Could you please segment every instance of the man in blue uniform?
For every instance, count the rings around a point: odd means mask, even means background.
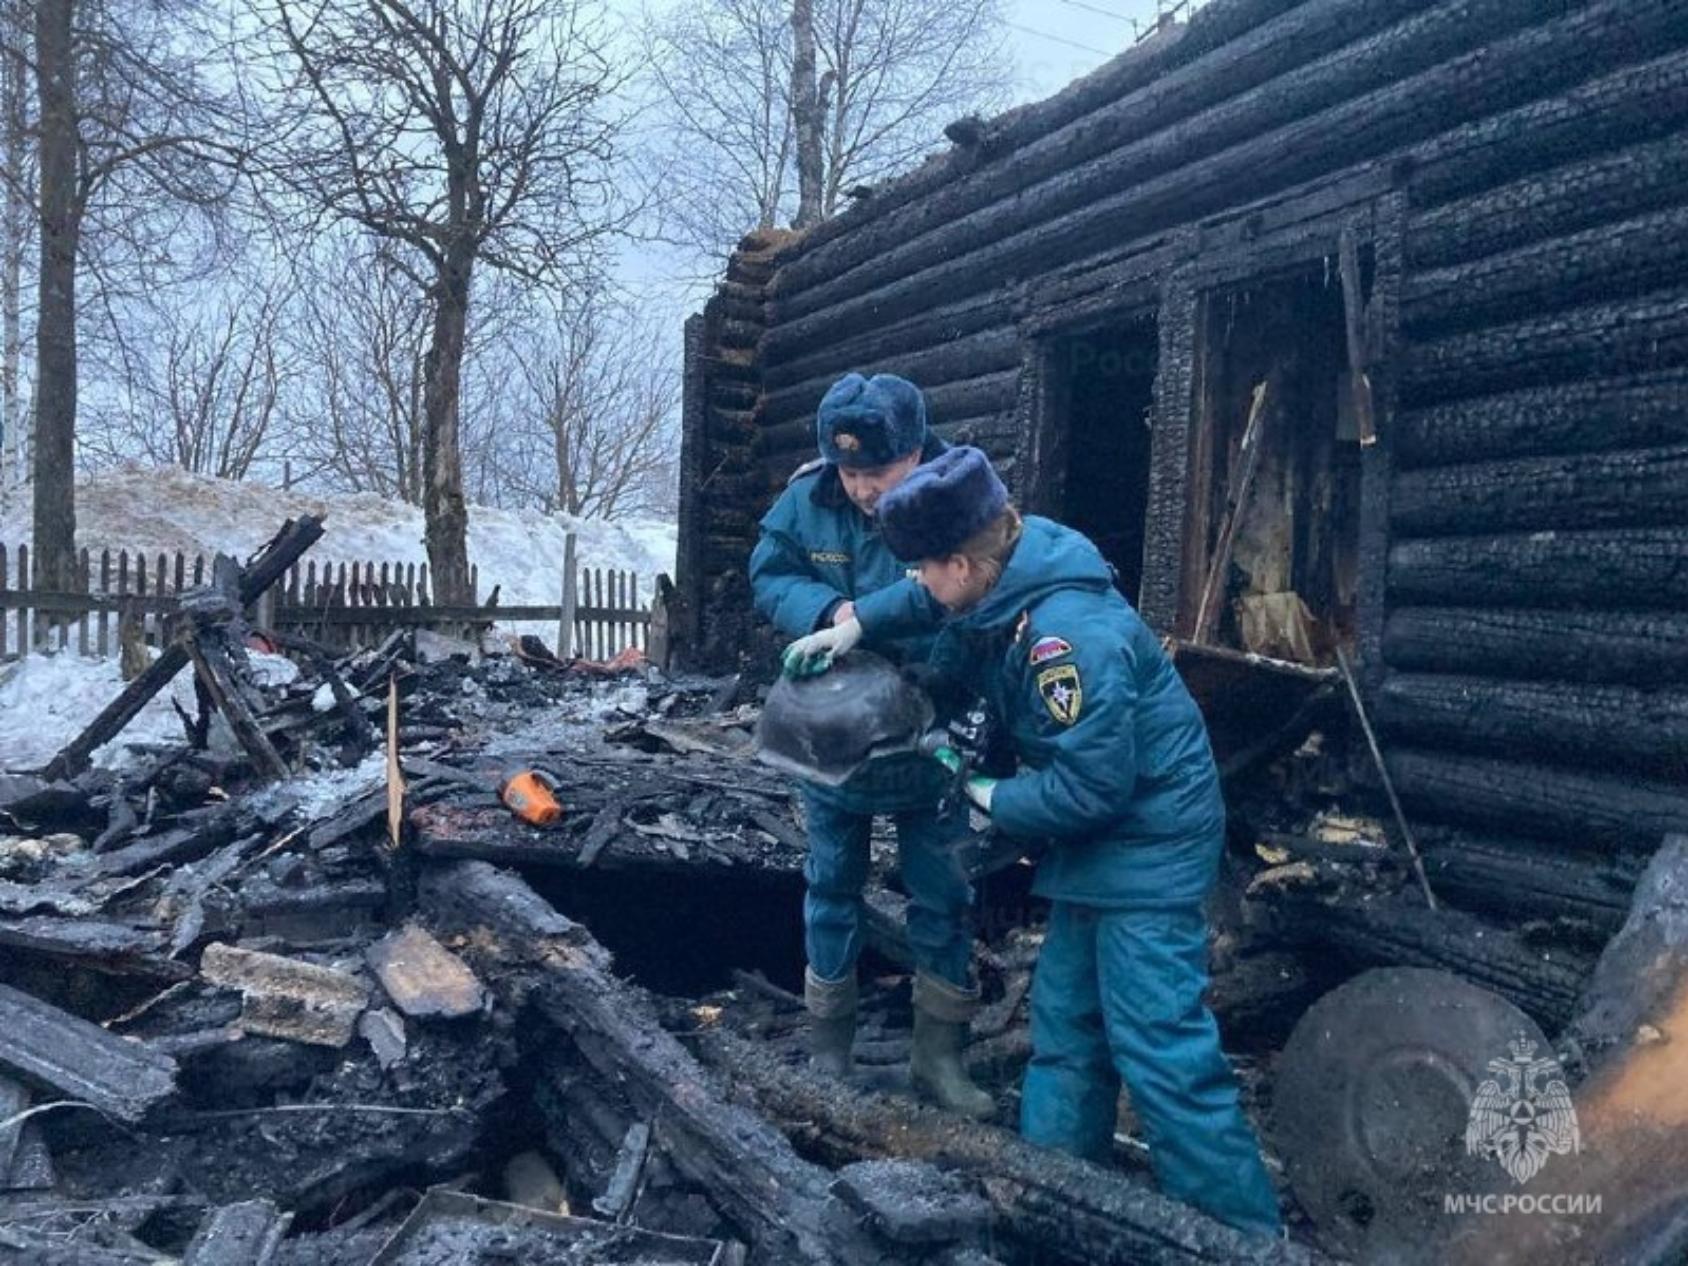
[[[1204,721],[1156,637],[1113,586],[1111,569],[1088,539],[1045,518],[1020,519],[990,463],[978,449],[952,448],[883,497],[878,511],[884,539],[902,560],[918,561],[920,581],[951,615],[934,653],[935,664],[972,682],[1009,730],[1021,767],[1013,778],[969,778],[966,793],[1009,836],[1046,843],[1033,889],[1053,903],[1030,1004],[1033,1053],[1023,1087],[1021,1130],[1028,1140],[1100,1161],[1109,1155],[1121,1077],[1128,1087],[1162,1190],[1244,1230],[1277,1233],[1278,1206],[1205,1001],[1207,934],[1203,903],[1216,878],[1226,816]]]
[[[862,945],[862,892],[869,870],[869,838],[874,814],[891,814],[896,827],[901,875],[909,896],[908,933],[917,968],[911,1074],[917,1090],[944,1107],[976,1118],[990,1115],[994,1101],[970,1081],[959,1056],[967,1024],[978,1003],[971,982],[970,886],[948,850],[967,830],[965,805],[938,812],[944,782],[929,760],[912,757],[860,775],[841,789],[800,784],[811,848],[805,866],[806,1001],[811,1014],[811,1051],[815,1066],[840,1077],[849,1075],[857,1009],[856,961]],[[913,384],[896,376],[848,374],[829,390],[816,413],[820,459],[800,469],[761,523],[761,537],[749,564],[756,609],[794,642],[785,650],[784,669],[795,676],[823,670],[859,641],[896,662],[923,662],[942,613],[881,540],[874,513],[881,496],[947,447],[928,430],[924,398]]]

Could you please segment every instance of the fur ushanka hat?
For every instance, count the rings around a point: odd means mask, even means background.
[[[927,411],[923,395],[913,383],[896,375],[882,374],[867,378],[857,372],[845,375],[828,390],[817,411],[817,442],[823,459],[840,467],[869,468],[887,465],[920,450],[927,439]]]

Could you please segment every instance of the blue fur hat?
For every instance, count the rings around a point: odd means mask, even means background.
[[[916,385],[896,375],[880,374],[869,379],[853,371],[836,382],[823,397],[817,412],[817,441],[823,459],[836,465],[859,468],[882,467],[921,449],[927,437],[927,415],[924,397]]]
[[[976,447],[960,446],[946,450],[920,466],[908,478],[882,496],[875,510],[883,540],[897,557],[906,562],[946,556],[996,519],[1009,505],[1007,490],[984,453]]]

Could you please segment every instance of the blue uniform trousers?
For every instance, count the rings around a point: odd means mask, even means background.
[[[891,812],[896,831],[902,880],[910,899],[907,916],[909,939],[917,968],[965,989],[970,981],[972,889],[965,874],[952,857],[949,846],[967,834],[968,824],[964,806],[957,806],[941,816],[934,806]],[[805,865],[805,946],[810,967],[820,978],[833,981],[852,973],[862,945],[863,891],[870,865],[869,843],[873,814],[846,808],[834,797],[802,787],[810,849]]]
[[[1029,1141],[1101,1162],[1109,1155],[1121,1077],[1146,1137],[1161,1190],[1239,1229],[1276,1235],[1280,1226],[1277,1202],[1252,1131],[1241,1112],[1233,1072],[1221,1050],[1216,1024],[1203,999],[1207,982],[1205,919],[1199,909],[1119,910],[1056,901],[1036,970],[1031,999],[1032,1057],[1023,1086],[1021,1132]]]

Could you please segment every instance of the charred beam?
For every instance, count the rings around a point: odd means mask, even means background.
[[[1622,924],[1629,908],[1632,889],[1643,867],[1639,854],[1602,854],[1559,844],[1499,835],[1478,835],[1440,828],[1429,828],[1420,832],[1426,869],[1436,892],[1457,907],[1510,922],[1526,919],[1555,919],[1582,926],[1591,937],[1604,937]]]
[[[1444,908],[1432,911],[1415,902],[1388,900],[1359,904],[1290,898],[1273,904],[1274,924],[1287,939],[1338,954],[1354,966],[1420,966],[1450,971],[1502,994],[1551,1030],[1562,1026],[1573,1013],[1593,960],[1559,948],[1548,950],[1531,947],[1521,937],[1463,912]]]
[[[1310,1263],[1323,1259],[1296,1246],[1241,1234],[1170,1200],[1124,1174],[1025,1143],[1004,1130],[936,1112],[896,1097],[852,1092],[804,1069],[792,1068],[762,1048],[721,1030],[700,1035],[696,1043],[705,1062],[723,1071],[768,1114],[793,1133],[819,1137],[839,1158],[864,1159],[887,1157],[931,1161],[979,1181],[1007,1228],[1054,1260],[1098,1266],[1150,1263]]]
[[[120,694],[78,736],[49,762],[46,777],[53,779],[71,776],[87,768],[92,752],[117,735],[158,691],[164,688],[190,660],[186,648],[173,644]],[[314,516],[303,516],[297,520],[289,520],[252,563],[241,572],[239,583],[239,603],[248,607],[284,576],[289,567],[323,535],[322,520]]]
[[[0,985],[0,1064],[37,1084],[43,1084],[125,1122],[137,1122],[153,1107],[174,1092],[177,1069],[175,1060],[5,985]]]
[[[507,982],[511,967],[527,967],[523,988],[530,1003],[573,1042],[598,1073],[620,1087],[654,1129],[654,1135],[680,1171],[708,1192],[771,1260],[863,1264],[879,1260],[842,1228],[825,1218],[831,1174],[798,1158],[786,1141],[761,1118],[721,1098],[706,1071],[664,1029],[645,1001],[613,975],[611,958],[584,930],[563,920],[518,879],[482,863],[463,863],[426,874],[421,897],[433,918],[454,930],[475,930],[476,957],[501,964]]]
[[[1409,814],[1418,819],[1483,830],[1549,838],[1600,851],[1651,851],[1663,836],[1688,819],[1688,794],[1681,779],[1646,779],[1623,774],[1605,775],[1547,765],[1402,749],[1388,755],[1389,769]]]
[[[1405,607],[1390,612],[1382,635],[1385,660],[1392,668],[1422,672],[1452,673],[1567,682],[1609,683],[1651,686],[1661,682],[1688,680],[1688,614],[1606,611]]]
[[[1408,267],[1416,269],[1442,268],[1585,229],[1614,218],[1658,211],[1688,203],[1688,167],[1682,163],[1683,141],[1678,135],[1650,141],[1527,177],[1417,215],[1410,222],[1405,242]]]
[[[1389,550],[1388,583],[1391,603],[1449,603],[1586,607],[1592,604],[1677,610],[1688,607],[1688,569],[1681,565],[1688,547],[1688,528],[1655,528],[1399,541]]]
[[[1523,320],[1428,342],[1409,344],[1401,371],[1402,394],[1413,403],[1427,403],[1546,384],[1674,369],[1688,363],[1688,291],[1678,290],[1644,298],[1611,302]]]
[[[1513,757],[1531,756],[1592,766],[1617,767],[1667,777],[1688,772],[1688,691],[1663,686],[1652,690],[1622,686],[1515,681],[1481,677],[1396,673],[1388,676],[1379,695],[1378,714],[1381,727],[1410,743]]]
[[[1688,523],[1688,443],[1664,448],[1574,456],[1517,459],[1406,472],[1396,478],[1390,499],[1391,525],[1403,535],[1424,536],[1529,530],[1666,526]]]
[[[1603,378],[1485,396],[1400,413],[1394,427],[1396,463],[1402,468],[1612,450],[1674,446],[1688,443],[1688,412],[1681,403],[1688,393],[1688,370],[1678,369],[1623,378]]]
[[[1675,207],[1624,222],[1609,223],[1490,257],[1409,275],[1402,288],[1402,320],[1408,331],[1469,329],[1487,324],[1657,291],[1681,281],[1688,272],[1688,208]]]
[[[1019,372],[1018,365],[1007,370],[961,381],[943,384],[924,391],[928,404],[930,420],[935,427],[945,424],[951,419],[969,418],[1012,410],[1017,400]],[[811,417],[760,428],[756,442],[756,451],[765,456],[814,447],[814,424]]]

